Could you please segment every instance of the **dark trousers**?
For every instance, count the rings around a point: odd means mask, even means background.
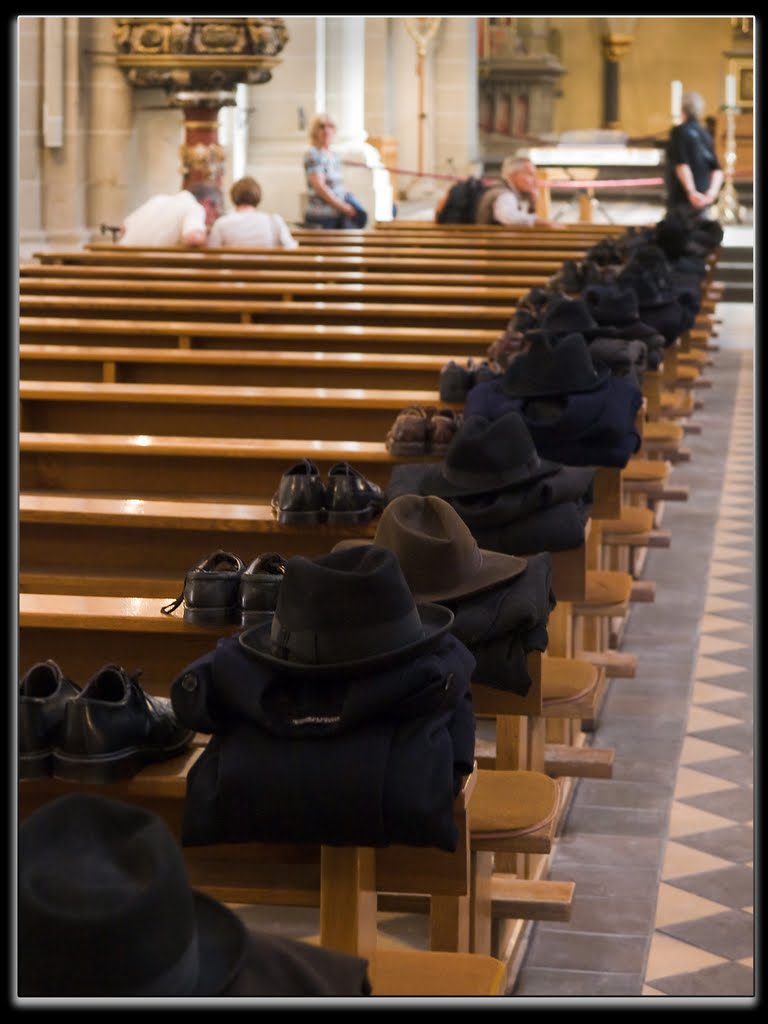
[[[350,218],[341,214],[337,214],[311,219],[305,219],[304,227],[308,228],[329,229],[362,229],[367,225],[368,216],[365,210],[351,193],[345,193],[344,200],[355,209],[355,216]]]

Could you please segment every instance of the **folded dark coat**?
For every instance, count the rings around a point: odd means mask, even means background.
[[[397,843],[455,849],[457,837],[453,816],[453,799],[473,766],[475,728],[470,682],[476,659],[454,635],[445,634],[434,649],[406,663],[350,680],[319,681],[280,672],[247,655],[234,636],[220,640],[215,649],[188,666],[172,683],[171,698],[177,717],[191,728],[215,733],[188,775],[182,834],[184,845],[252,841],[296,842],[382,846]]]
[[[551,588],[551,556],[545,552],[530,557],[524,572],[516,578],[489,590],[453,601],[440,602],[453,610],[455,617],[451,632],[464,643],[477,660],[472,680],[497,689],[526,695],[532,684],[526,661],[529,651],[545,651],[548,643],[547,623],[550,613],[557,604]]]
[[[610,375],[597,389],[547,400],[514,397],[505,393],[499,380],[489,381],[478,385],[468,394],[464,412],[466,417],[478,415],[495,420],[511,411],[518,412],[524,420],[540,457],[560,462],[570,466],[612,466],[625,467],[630,457],[639,450],[641,439],[636,429],[635,419],[642,402],[642,393],[636,384],[625,378]]]

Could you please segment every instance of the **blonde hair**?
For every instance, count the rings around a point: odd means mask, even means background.
[[[313,145],[317,145],[319,141],[320,129],[324,125],[328,124],[336,129],[336,124],[333,118],[329,115],[325,113],[316,113],[310,121],[308,133],[309,139]]]

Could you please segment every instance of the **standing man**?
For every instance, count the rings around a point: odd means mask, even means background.
[[[682,214],[687,224],[692,225],[703,219],[704,211],[715,203],[723,183],[723,173],[714,150],[712,137],[700,120],[704,110],[704,100],[697,92],[688,92],[683,95],[681,109],[685,119],[671,131],[666,150],[667,212]]]
[[[482,224],[525,225],[529,226],[551,224],[547,220],[536,217],[535,206],[538,193],[538,186],[535,166],[529,158],[509,156],[503,161],[500,174],[501,182],[488,188],[479,200],[474,223]]]
[[[175,194],[156,194],[126,217],[122,225],[119,242],[123,245],[155,247],[165,247],[182,245],[197,247],[206,246],[209,228],[223,212],[223,198],[220,190],[214,186],[203,184],[196,184]]]

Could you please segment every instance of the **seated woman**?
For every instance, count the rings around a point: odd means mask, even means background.
[[[345,190],[340,161],[330,146],[337,126],[327,114],[316,114],[310,123],[309,138],[311,144],[304,157],[304,166],[309,197],[304,226],[308,228],[343,229],[364,228],[367,222],[367,213],[350,193]]]
[[[270,247],[297,248],[298,242],[293,238],[285,221],[279,214],[262,212],[256,209],[261,200],[261,187],[253,177],[247,176],[234,182],[230,190],[230,195],[235,211],[221,217],[213,224],[208,239],[208,247]]]

